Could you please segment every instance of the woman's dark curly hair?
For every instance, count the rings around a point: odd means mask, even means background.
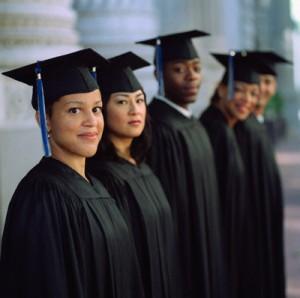
[[[145,160],[147,154],[150,147],[151,141],[151,130],[150,125],[149,116],[147,112],[146,95],[143,90],[142,90],[145,97],[146,113],[145,126],[143,131],[139,137],[134,138],[130,148],[132,157],[138,165]],[[109,138],[108,133],[108,129],[105,124],[102,138],[98,146],[97,153],[91,158],[93,159],[112,160],[116,161],[121,160],[117,153],[115,147]],[[110,97],[109,95],[107,96],[103,96],[102,101],[103,99],[103,111],[104,123],[107,118],[107,114],[106,107]]]

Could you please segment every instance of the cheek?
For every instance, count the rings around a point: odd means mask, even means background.
[[[167,86],[170,86],[172,88],[180,87],[181,84],[183,80],[183,76],[179,74],[172,74],[170,75],[169,75],[165,82]]]
[[[100,133],[102,134],[104,127],[104,119],[102,113],[97,120],[97,126]]]
[[[123,111],[122,108],[118,109],[114,108],[115,109],[107,109],[107,114],[105,126],[110,130],[114,130],[119,129],[126,124],[127,120],[127,112]]]
[[[69,119],[63,116],[64,115],[60,115],[57,117],[53,117],[53,121],[51,121],[51,134],[58,137],[63,134],[74,131],[77,129],[78,125],[77,126],[77,121],[74,119]]]

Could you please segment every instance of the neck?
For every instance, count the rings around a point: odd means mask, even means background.
[[[88,180],[85,174],[85,165],[86,159],[85,157],[71,156],[67,156],[63,154],[62,153],[52,149],[52,158],[56,159],[65,164],[71,168],[79,174],[85,179]]]
[[[136,164],[136,162],[132,156],[131,153],[131,147],[133,140],[133,138],[120,138],[110,135],[109,137],[111,142],[112,142],[116,150],[117,155],[122,158],[133,164]]]
[[[236,124],[238,121],[238,119],[237,119],[230,114],[225,108],[223,104],[220,102],[218,102],[214,104],[215,107],[219,109],[224,116],[229,127],[233,128]]]
[[[184,109],[188,110],[188,105],[189,105],[188,103],[180,102],[177,101],[172,98],[171,96],[165,95],[166,98],[173,103]]]

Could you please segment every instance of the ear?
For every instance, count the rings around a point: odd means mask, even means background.
[[[224,84],[220,84],[217,88],[217,92],[220,99],[228,98],[227,97],[227,86]]]
[[[52,131],[51,130],[51,121],[50,123],[48,114],[46,114],[46,117],[48,132]],[[38,125],[40,126],[40,118],[39,113],[37,110],[35,113],[35,118]]]

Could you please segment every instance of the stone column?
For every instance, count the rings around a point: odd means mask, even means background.
[[[0,0],[0,71],[2,72],[9,69],[61,54],[78,49],[78,38],[74,28],[76,14],[71,10],[71,0]],[[42,156],[42,149],[38,127],[35,123],[33,110],[30,105],[31,95],[31,87],[0,75],[0,192],[0,235],[8,203],[19,181],[25,174]]]
[[[77,26],[80,36],[80,41],[83,46],[93,48],[107,58],[120,54],[126,51],[132,51],[141,56],[152,63],[153,59],[153,50],[149,47],[134,44],[135,41],[153,37],[158,33],[158,22],[154,2],[155,0],[99,0],[74,0],[74,6],[78,14],[78,21]],[[153,74],[153,67],[148,67],[142,70],[138,70],[136,74],[142,82],[149,99],[156,92],[157,86]]]

